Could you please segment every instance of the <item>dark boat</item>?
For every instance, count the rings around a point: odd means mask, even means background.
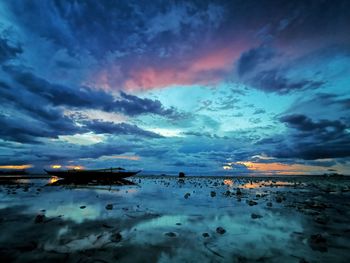
[[[77,180],[81,181],[90,180],[116,180],[129,177],[135,175],[142,171],[126,171],[125,169],[118,167],[120,168],[112,168],[92,170],[68,170],[64,171],[60,170],[46,170],[44,169],[47,174],[61,178],[67,180]]]

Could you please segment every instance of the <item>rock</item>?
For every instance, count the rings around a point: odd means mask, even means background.
[[[37,223],[43,223],[45,219],[45,215],[41,214],[38,214],[35,218],[34,222]]]
[[[108,210],[112,210],[113,208],[113,204],[107,204],[105,208]]]
[[[207,233],[203,233],[202,236],[206,238],[210,237],[209,236],[209,234]]]
[[[216,196],[216,192],[215,191],[211,191],[210,195],[211,197],[215,197]]]
[[[185,177],[185,173],[183,172],[179,172],[179,176],[177,177],[182,178],[184,178]]]
[[[122,236],[119,232],[115,232],[117,233],[112,234],[111,238],[112,242],[120,242],[122,240]]]
[[[172,237],[176,237],[176,234],[173,232],[168,232],[164,234],[167,236]]]
[[[186,193],[184,196],[185,199],[188,199],[190,195],[190,193]]]
[[[267,204],[266,204],[268,207],[272,207],[273,206],[272,202],[267,202]]]
[[[85,209],[87,207],[85,206],[80,206],[80,209]]]
[[[242,196],[242,193],[240,189],[241,188],[237,188],[236,193],[236,195],[240,196],[241,194]]]
[[[182,225],[182,224],[178,222],[178,223],[175,224],[177,225]]]
[[[256,219],[264,217],[258,214],[252,213],[251,216],[252,219]]]
[[[216,230],[217,233],[222,235],[223,234],[227,231],[225,229],[221,227],[217,227]]]
[[[281,196],[277,196],[275,199],[277,203],[281,203],[283,199]]]
[[[249,206],[253,206],[258,204],[258,203],[252,200],[249,200],[248,203]]]
[[[312,250],[314,250],[322,252],[327,252],[328,248],[327,247],[327,242],[326,238],[325,238],[320,234],[314,234],[316,235],[311,235],[308,241],[308,243]]]

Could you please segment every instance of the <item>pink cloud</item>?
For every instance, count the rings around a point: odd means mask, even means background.
[[[130,77],[125,82],[125,88],[129,90],[148,89],[161,88],[170,86],[202,84],[204,85],[217,83],[226,77],[228,73],[232,71],[235,60],[238,58],[242,49],[235,47],[228,48],[224,48],[210,51],[210,52],[201,54],[178,65],[167,65],[163,67],[148,66],[138,69],[130,71]]]
[[[120,67],[115,65],[103,69],[96,74],[93,81],[94,86],[100,87],[106,89],[112,89],[119,88],[127,90],[141,90],[161,88],[180,85],[197,85],[195,84],[206,85],[215,84],[221,81],[231,74],[234,66],[235,61],[239,58],[241,52],[248,47],[241,43],[231,43],[224,45],[202,49],[181,59],[177,58],[169,58],[166,62],[164,60],[157,64],[154,60],[144,60],[142,63],[138,62],[130,65],[122,71]]]

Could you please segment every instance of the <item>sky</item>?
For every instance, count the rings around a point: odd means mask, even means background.
[[[38,171],[48,167],[81,168],[122,167],[158,173],[216,174],[248,175],[273,174],[299,174],[350,173],[350,0],[257,1],[249,0],[215,1],[69,1],[12,0],[0,2],[0,169],[27,168]]]

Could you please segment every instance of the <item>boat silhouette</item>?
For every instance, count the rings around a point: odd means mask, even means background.
[[[61,178],[67,180],[77,180],[81,181],[98,180],[116,180],[126,178],[137,174],[137,173],[141,172],[141,170],[137,171],[128,171],[123,168],[119,167],[117,168],[96,169],[92,170],[82,170],[78,169],[70,170],[48,170],[44,169],[44,170],[47,174]]]

